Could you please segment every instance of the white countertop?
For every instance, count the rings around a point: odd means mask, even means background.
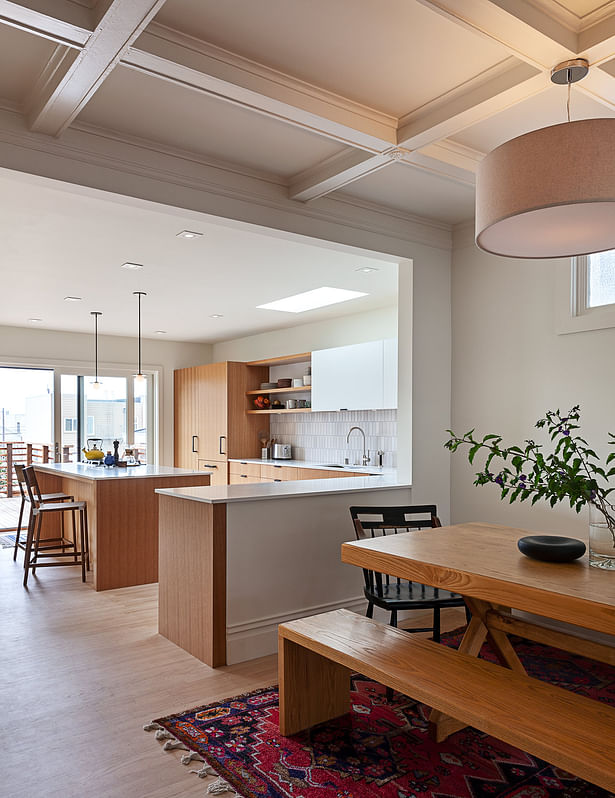
[[[212,472],[204,471],[195,471],[165,466],[147,465],[142,465],[123,468],[100,466],[81,463],[52,463],[40,464],[35,464],[36,470],[57,475],[63,475],[91,480],[107,480],[140,478],[201,476]]]
[[[357,473],[362,472],[369,474],[388,476],[396,474],[396,469],[373,466],[347,465],[339,466],[330,464],[314,463],[306,461],[291,459],[272,459],[250,458],[229,458],[229,462],[260,464],[284,467],[293,467],[320,470]]]
[[[284,482],[257,482],[245,485],[175,488],[156,488],[156,493],[182,499],[213,504],[253,501],[334,494],[353,493],[367,490],[374,491],[401,488],[411,488],[410,484],[399,482],[391,476],[347,477],[304,480],[295,480]]]

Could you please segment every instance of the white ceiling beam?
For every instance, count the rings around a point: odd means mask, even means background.
[[[420,149],[436,141],[448,138],[468,127],[492,116],[519,102],[545,90],[550,85],[547,76],[528,64],[516,62],[510,58],[479,76],[402,118],[398,133],[398,146],[412,150]]]
[[[230,52],[154,23],[138,40],[135,47],[130,48],[122,59],[123,65],[280,120],[349,145],[377,154],[396,143],[397,118],[352,101]]]
[[[400,150],[395,149],[375,156],[371,156],[363,151],[355,149],[348,149],[329,158],[314,167],[294,176],[290,181],[288,194],[290,198],[300,201],[307,201],[316,199],[344,187],[357,180],[390,165],[400,158],[402,154]]]
[[[593,25],[579,33],[579,54],[586,58],[589,62],[591,66],[597,66],[615,58],[615,15]]]
[[[55,0],[53,4],[53,15],[50,14],[50,3],[43,0],[23,0],[19,3],[8,0],[0,0],[0,24],[4,24],[20,29],[37,36],[71,47],[79,48],[86,44],[92,32],[92,19],[91,10],[66,0]]]
[[[27,104],[29,126],[33,131],[59,136],[78,114],[120,59],[123,54],[150,22],[165,0],[106,0],[104,14],[82,49],[70,58],[58,58],[54,68],[47,70],[45,76],[37,84]]]
[[[444,177],[458,183],[469,186],[474,187],[476,180],[476,171],[480,162],[484,156],[483,153],[450,140],[445,139],[441,141],[430,144],[420,150],[405,155],[401,163],[416,167],[440,177]]]

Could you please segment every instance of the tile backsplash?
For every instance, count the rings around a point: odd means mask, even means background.
[[[397,459],[397,410],[372,410],[366,411],[316,412],[301,414],[273,414],[270,418],[270,433],[278,442],[291,444],[293,448],[293,458],[319,464],[343,464],[346,457],[351,464],[361,464],[363,450],[362,435],[354,430],[347,445],[346,438],[351,427],[358,426],[364,430],[366,438],[366,447],[369,451],[372,465],[376,464],[375,454],[378,449],[384,451],[383,466],[388,467],[396,467]]]

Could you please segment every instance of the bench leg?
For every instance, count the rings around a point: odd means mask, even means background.
[[[283,637],[279,637],[279,713],[280,731],[282,735],[289,736],[320,723],[350,712],[350,669],[338,664]]]

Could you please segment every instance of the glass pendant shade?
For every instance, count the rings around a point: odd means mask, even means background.
[[[543,128],[515,138],[498,147],[484,158],[478,169],[476,195],[476,243],[483,250],[501,256],[521,258],[555,258],[589,254],[615,248],[615,117],[574,121]]]

